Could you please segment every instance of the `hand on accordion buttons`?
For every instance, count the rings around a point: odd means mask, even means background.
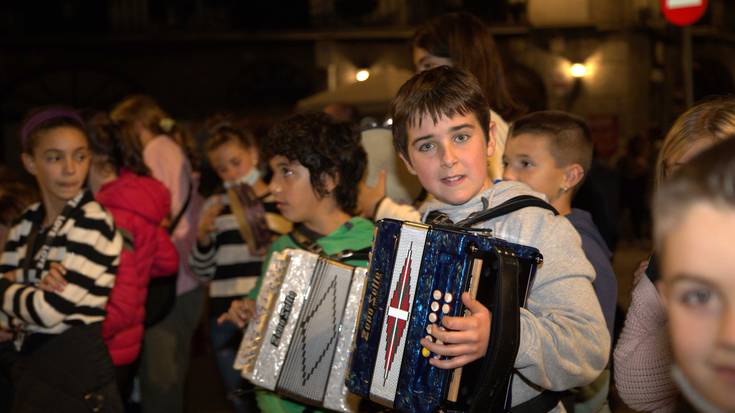
[[[233,323],[243,329],[255,313],[255,301],[249,298],[245,298],[241,300],[233,300],[229,309],[228,312],[221,314],[217,321],[220,325],[228,321]]]
[[[435,340],[431,342],[425,338],[421,340],[421,345],[427,348],[431,352],[440,356],[450,356],[446,359],[431,357],[429,361],[431,365],[444,369],[451,369],[463,366],[484,356],[488,347],[492,314],[485,306],[475,299],[470,298],[469,293],[463,293],[462,302],[469,311],[469,315],[462,317],[455,317],[445,316],[441,321],[443,329],[436,325],[432,326],[431,333]]]

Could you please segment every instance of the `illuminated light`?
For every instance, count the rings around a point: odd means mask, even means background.
[[[580,63],[576,63],[571,66],[570,71],[571,75],[576,78],[580,78],[586,76],[587,74],[587,68],[584,64]]]
[[[356,74],[356,80],[360,82],[364,81],[368,79],[370,75],[370,72],[366,69],[360,69],[362,70],[358,70]]]

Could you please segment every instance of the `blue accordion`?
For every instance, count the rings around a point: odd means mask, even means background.
[[[404,412],[431,412],[441,409],[450,411],[483,410],[507,403],[511,376],[519,339],[519,307],[524,306],[537,266],[543,259],[536,248],[511,243],[485,235],[481,232],[454,227],[433,226],[386,219],[378,222],[347,381],[348,389],[358,395]],[[489,345],[486,357],[455,370],[444,370],[429,365],[429,357],[438,357],[421,346],[420,340],[425,337],[431,340],[431,324],[440,325],[443,316],[460,316],[466,313],[460,296],[467,291],[493,312]]]

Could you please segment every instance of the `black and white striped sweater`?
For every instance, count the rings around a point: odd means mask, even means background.
[[[107,301],[114,282],[123,242],[121,235],[116,230],[111,215],[95,201],[91,193],[87,191],[76,208],[72,209],[68,218],[50,244],[49,255],[42,272],[38,273],[34,266],[35,258],[28,270],[18,275],[15,283],[0,277],[0,294],[1,306],[0,323],[22,324],[26,331],[50,334],[59,334],[72,326],[100,322],[104,319]],[[41,204],[37,203],[28,208],[11,230],[0,260],[0,273],[21,269],[26,255],[29,250],[28,239],[33,225],[43,225],[44,211]],[[52,262],[59,262],[66,270],[65,278],[68,284],[61,293],[44,292],[36,287],[48,270]]]
[[[215,220],[215,231],[210,234],[211,242],[206,248],[196,242],[189,257],[189,264],[194,274],[209,281],[209,293],[213,300],[210,304],[212,314],[218,314],[228,309],[230,301],[235,298],[240,298],[248,293],[256,284],[264,258],[263,254],[255,254],[250,249],[240,233],[238,222],[229,205],[229,200],[226,194],[215,194],[208,198],[201,211],[206,211],[209,206],[216,202],[224,206],[220,213]],[[267,215],[278,215],[278,211],[274,204],[265,198],[263,203]]]

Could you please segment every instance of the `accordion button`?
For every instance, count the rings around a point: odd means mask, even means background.
[[[433,297],[436,301],[437,300],[441,299],[442,295],[442,292],[438,289],[433,291]]]
[[[424,347],[425,348],[422,348],[421,353],[423,357],[428,358],[430,355],[430,350]]]
[[[431,324],[427,325],[426,330],[426,331],[428,334],[432,334],[432,326]]]
[[[449,304],[444,304],[442,307],[442,313],[447,314],[449,313],[450,309],[450,308]]]
[[[438,301],[433,301],[431,304],[431,309],[434,313],[435,312],[439,310],[439,305]]]
[[[436,314],[434,313],[430,313],[428,317],[428,318],[431,323],[435,323],[436,322],[438,318]]]
[[[430,335],[428,335],[424,337],[426,338],[426,339],[431,342],[434,342],[434,337]]]
[[[453,297],[451,293],[446,293],[444,297],[444,301],[447,303],[451,303],[453,299]]]

